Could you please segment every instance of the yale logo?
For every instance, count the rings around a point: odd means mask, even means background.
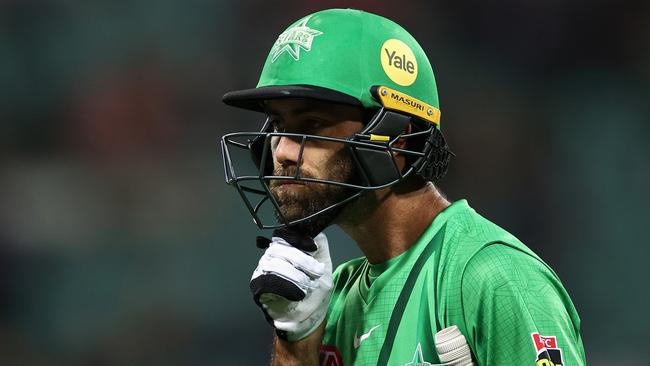
[[[384,71],[391,80],[397,84],[403,86],[408,86],[414,83],[417,77],[418,71],[417,61],[414,54],[407,44],[397,39],[389,39],[382,45],[380,59]]]

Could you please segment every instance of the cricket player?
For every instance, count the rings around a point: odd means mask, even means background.
[[[266,114],[266,120],[260,132],[231,133],[221,139],[226,178],[239,192],[258,227],[275,229],[270,240],[258,236],[257,245],[265,250],[250,281],[254,300],[276,332],[273,365],[514,365],[585,365],[585,357],[580,334],[580,318],[559,278],[547,264],[514,236],[477,213],[465,199],[449,202],[434,183],[444,175],[452,155],[441,131],[438,95],[432,67],[420,44],[399,25],[385,18],[362,11],[347,9],[331,9],[308,15],[295,22],[277,37],[266,59],[257,88],[226,93],[224,103]],[[354,240],[365,256],[332,268],[328,241],[322,229],[336,223]],[[249,152],[255,166],[255,174],[242,174],[233,158],[235,150]],[[270,207],[276,216],[270,221],[262,215],[263,207]],[[443,340],[448,329],[459,332],[456,338]]]

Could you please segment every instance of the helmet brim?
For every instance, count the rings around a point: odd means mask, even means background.
[[[356,98],[344,93],[327,88],[309,85],[282,85],[280,86],[267,86],[256,88],[228,92],[223,96],[222,100],[225,104],[236,107],[260,112],[264,112],[263,101],[272,99],[295,98],[305,98],[317,100],[362,107],[362,103]]]

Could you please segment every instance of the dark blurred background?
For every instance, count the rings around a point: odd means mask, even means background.
[[[590,365],[650,365],[649,269],[650,97],[650,1],[579,0],[475,1],[277,1],[139,1],[5,0],[0,2],[0,365],[265,365],[270,349],[271,332],[249,295],[248,282],[260,253],[253,244],[257,231],[234,190],[224,183],[217,139],[227,132],[259,129],[262,116],[225,107],[219,99],[226,91],[254,86],[270,46],[289,23],[312,11],[333,7],[355,7],[384,15],[400,23],[418,39],[430,57],[438,81],[444,131],[457,157],[441,186],[453,201],[465,197],[478,211],[518,236],[556,269],[581,315],[583,339]],[[337,229],[329,229],[335,265],[360,254],[356,246]]]

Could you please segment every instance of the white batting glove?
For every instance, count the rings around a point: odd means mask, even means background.
[[[311,334],[323,321],[326,315],[332,292],[332,264],[329,252],[327,237],[322,232],[312,239],[289,229],[274,230],[272,240],[258,237],[258,246],[262,247],[269,243],[252,276],[250,286],[255,301],[262,309],[268,321],[274,326],[279,337],[289,341],[297,341]]]

